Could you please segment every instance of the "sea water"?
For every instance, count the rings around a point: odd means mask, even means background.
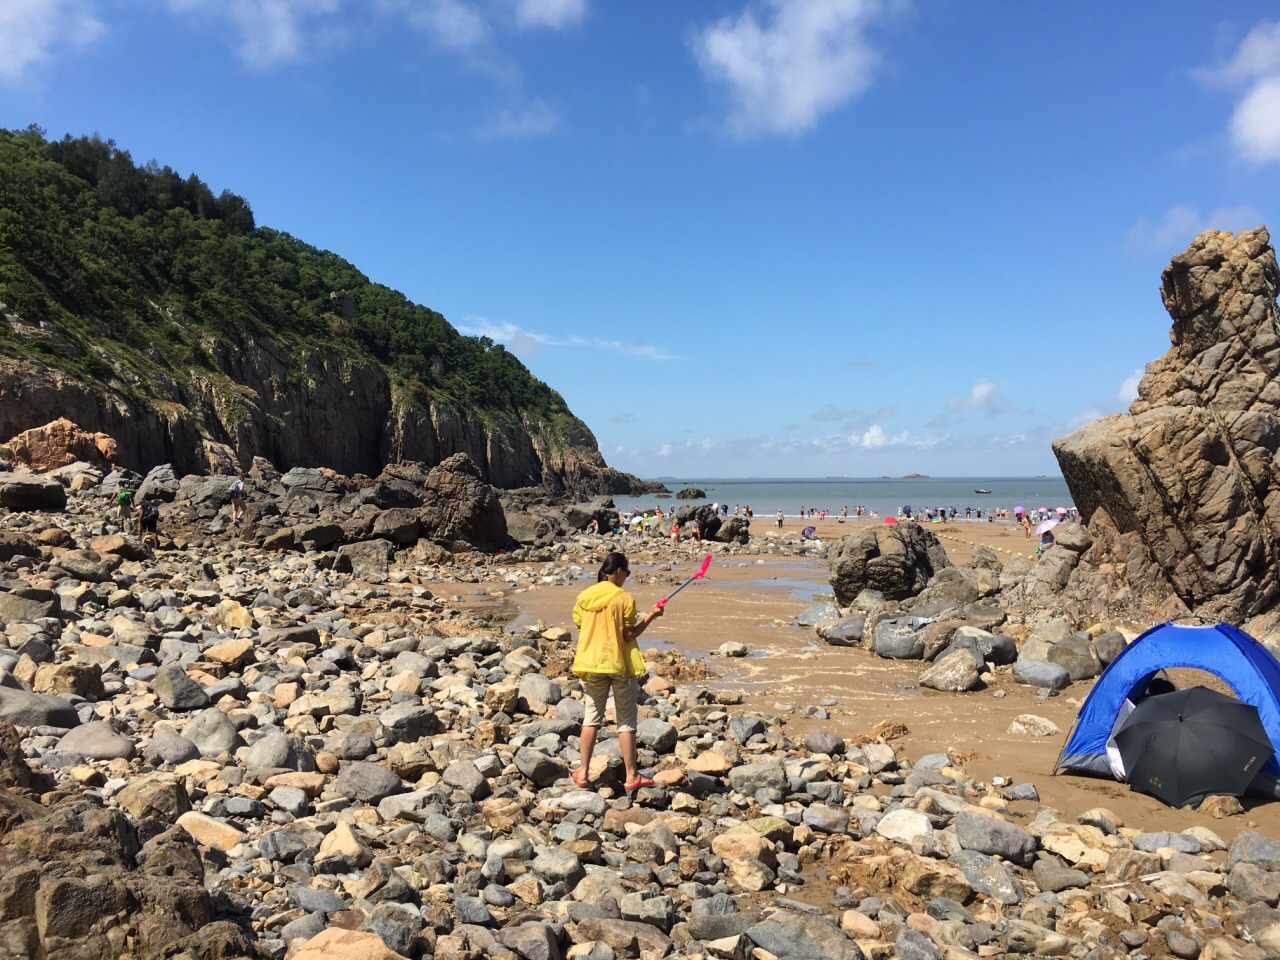
[[[852,518],[858,505],[880,517],[897,515],[902,508],[909,506],[913,512],[942,507],[955,508],[962,519],[967,507],[973,517],[980,508],[984,521],[992,510],[1002,508],[1011,512],[1018,506],[1030,511],[1073,507],[1071,496],[1061,476],[1022,477],[818,478],[809,479],[659,477],[672,493],[637,497],[614,496],[614,504],[623,512],[640,509],[713,503],[727,504],[730,512],[750,506],[757,520],[774,518],[780,508],[788,518],[797,518],[811,509],[826,510],[828,518],[838,517],[846,506]],[[705,499],[676,500],[675,493],[691,486],[706,493]]]

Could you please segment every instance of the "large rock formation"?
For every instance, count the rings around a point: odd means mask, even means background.
[[[846,536],[832,546],[828,555],[831,572],[830,581],[839,605],[849,605],[863,589],[876,590],[889,600],[901,600],[918,595],[937,571],[951,566],[944,549],[934,533],[913,521],[896,524],[870,527]]]
[[[1130,412],[1098,420],[1053,443],[1065,480],[1092,533],[1093,543],[1082,559],[1081,571],[1123,571],[1131,589],[1140,583],[1150,606],[1165,600],[1163,613],[1193,612],[1240,623],[1273,607],[1280,595],[1280,479],[1273,461],[1280,442],[1280,318],[1276,302],[1280,273],[1266,228],[1233,234],[1211,230],[1202,234],[1162,272],[1161,296],[1173,322],[1169,352],[1148,365]]]

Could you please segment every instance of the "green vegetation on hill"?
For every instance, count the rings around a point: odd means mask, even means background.
[[[377,361],[413,399],[442,401],[490,420],[539,419],[563,434],[577,424],[559,394],[533,376],[516,357],[487,338],[461,336],[444,317],[367,278],[347,261],[279,231],[256,226],[249,202],[227,190],[217,196],[194,175],[184,178],[167,166],[135,165],[129,153],[96,136],[49,141],[33,126],[23,131],[0,130],[0,301],[29,323],[51,324],[57,335],[20,338],[8,323],[0,323],[0,353],[39,360],[72,375],[145,398],[156,375],[180,380],[190,370],[217,370],[207,345],[221,341],[243,346],[264,335],[290,348],[295,369],[316,349],[332,350],[352,359]]]

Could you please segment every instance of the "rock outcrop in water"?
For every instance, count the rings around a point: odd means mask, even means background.
[[[1088,523],[1093,541],[1075,578],[1092,574],[1102,602],[1117,590],[1142,592],[1150,608],[1164,601],[1162,614],[1192,613],[1240,622],[1270,610],[1280,597],[1280,480],[1274,460],[1280,441],[1280,315],[1277,310],[1280,270],[1265,226],[1236,235],[1211,230],[1202,234],[1162,272],[1161,295],[1173,321],[1170,350],[1148,366],[1130,411],[1094,421],[1053,444],[1069,490]]]

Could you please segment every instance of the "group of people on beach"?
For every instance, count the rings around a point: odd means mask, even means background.
[[[120,532],[129,535],[136,530],[144,545],[154,549],[159,548],[159,526],[161,518],[160,504],[147,495],[136,502],[139,484],[121,481],[110,503],[115,507],[114,520]],[[246,476],[241,471],[228,489],[232,528],[238,528],[244,516],[248,495]]]

